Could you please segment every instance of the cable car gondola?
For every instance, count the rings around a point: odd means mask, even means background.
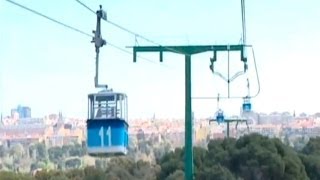
[[[247,86],[248,94],[247,96],[243,98],[243,102],[242,107],[243,112],[248,113],[246,112],[251,112],[252,108],[251,102],[250,99],[251,99],[250,94],[250,87],[249,80],[247,77]]]
[[[242,108],[243,112],[251,112],[252,107],[250,99],[250,97],[246,96],[248,97],[244,97],[243,104],[242,103]]]
[[[94,156],[109,156],[126,155],[128,151],[128,128],[129,126],[127,120],[128,116],[127,113],[127,98],[126,94],[114,92],[106,89],[101,91],[97,93],[93,93],[88,95],[88,108],[87,131],[87,150],[89,155]]]
[[[219,109],[216,114],[216,120],[218,123],[219,124],[224,122],[224,114],[222,110],[220,109]]]

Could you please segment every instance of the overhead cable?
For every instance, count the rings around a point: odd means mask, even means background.
[[[127,32],[128,33],[145,40],[146,41],[147,41],[156,45],[163,47],[160,43],[158,43],[141,35],[130,30],[120,25],[118,25],[118,24],[107,19],[106,21],[105,19],[105,21],[114,26],[122,30]],[[76,0],[76,1],[87,9],[95,14],[97,13],[95,12],[90,8],[82,2],[80,0]],[[184,52],[181,52],[174,49],[168,47],[164,47],[166,49],[172,51],[170,52],[175,52],[180,54],[189,55]]]
[[[87,36],[91,37],[93,36],[89,34],[78,29],[61,22],[56,20],[41,13],[27,7],[23,5],[17,3],[11,0],[5,0],[15,5],[20,7],[33,13],[43,17],[54,22],[70,29],[80,33]]]
[[[11,0],[5,0],[13,4],[31,12],[35,14],[45,18],[62,26],[77,32],[89,37],[93,37],[93,35],[87,33],[76,28],[61,22],[50,17],[39,12],[29,8],[25,6]],[[107,42],[107,44],[123,52],[130,54],[132,54],[131,52],[127,50],[109,42]],[[156,62],[144,57],[138,56],[138,58],[157,64]],[[89,8],[88,8],[89,10],[91,9]],[[80,1],[79,3],[81,3]]]

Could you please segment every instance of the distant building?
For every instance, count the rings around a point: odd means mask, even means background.
[[[16,113],[20,116],[18,117],[22,119],[25,118],[31,118],[31,109],[30,107],[18,105],[18,107],[14,109],[11,110],[11,117],[14,117]]]

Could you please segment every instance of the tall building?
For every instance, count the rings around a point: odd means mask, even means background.
[[[15,117],[13,116],[17,113],[19,116],[19,118],[31,118],[31,109],[30,107],[18,105],[19,106],[15,109],[12,109],[11,112],[11,117]]]

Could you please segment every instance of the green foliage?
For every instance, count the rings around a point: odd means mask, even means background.
[[[45,169],[46,165],[44,162],[38,161],[36,162],[31,164],[30,167],[30,172],[31,172],[37,169]]]
[[[305,167],[305,169],[310,180],[316,180],[320,179],[320,157],[315,155],[300,155],[300,157]]]
[[[140,179],[156,179],[159,174],[161,170],[160,166],[156,165],[153,165],[148,162],[145,162],[141,160],[140,160],[134,165],[133,169],[132,174],[135,178]]]
[[[175,172],[177,170],[184,170],[184,161],[183,163],[184,150],[180,148],[176,148],[174,152],[170,152],[163,157],[160,161],[161,171],[159,177],[160,179],[164,179]]]
[[[66,171],[66,177],[70,178],[68,179],[77,180],[82,180],[83,178],[84,177],[85,177],[84,171],[81,169],[71,169],[73,170]]]
[[[179,170],[177,170],[173,173],[169,175],[166,179],[167,180],[184,180],[184,171],[177,169]]]
[[[320,137],[315,137],[317,138],[310,138],[309,142],[306,145],[302,150],[300,156],[301,159],[305,167],[305,169],[310,180],[316,180],[320,179]]]
[[[95,162],[95,167],[99,169],[105,169],[106,165],[106,161],[103,159],[96,159]]]
[[[235,144],[235,149],[230,151],[229,149],[230,166],[227,167],[237,176],[241,177],[245,179],[284,179],[307,179],[306,173],[304,169],[304,166],[294,150],[288,147],[281,143],[280,139],[273,139],[257,134],[252,134],[241,137]]]
[[[106,175],[103,170],[94,168],[95,167],[86,167],[84,170],[84,180],[103,180],[107,179],[106,176]]]
[[[81,159],[77,158],[71,158],[65,161],[65,167],[68,169],[75,169],[80,168],[81,164]]]
[[[236,180],[236,179],[232,173],[226,167],[219,165],[215,165],[210,168],[206,167],[201,171],[198,174],[196,178],[198,180],[208,180],[212,179],[219,180]]]
[[[315,137],[317,138],[310,138],[309,142],[306,145],[302,150],[303,153],[309,155],[316,155],[320,156],[320,137]]]
[[[2,158],[6,156],[7,154],[7,150],[5,146],[3,145],[1,145],[0,148],[0,158]]]
[[[53,163],[57,163],[63,159],[64,155],[63,149],[60,147],[51,147],[53,148],[49,148],[48,152],[50,161],[55,162]]]
[[[3,171],[1,171],[0,174],[0,180],[32,180],[33,178],[29,175],[18,173]]]
[[[199,147],[194,148],[194,157],[195,175],[196,179],[210,179],[214,177],[216,179],[235,179],[237,178],[250,179],[308,179],[304,166],[304,165],[293,149],[282,144],[280,140],[276,139],[272,139],[258,134],[252,134],[244,136],[237,140],[233,139],[213,140],[208,143],[208,149],[198,148]],[[161,159],[160,164],[162,169],[160,174],[159,179],[164,179],[172,175],[178,170],[184,170],[184,150],[179,148],[172,152],[167,154]]]
[[[44,143],[37,143],[36,146],[37,156],[37,160],[40,161],[46,161],[47,159],[47,152],[46,147]]]
[[[301,136],[303,137],[299,137],[295,138],[296,139],[292,142],[293,144],[293,146],[296,151],[301,151],[305,146],[308,142],[310,140],[305,136]]]
[[[49,180],[68,180],[70,179],[63,174],[58,174],[60,175],[52,176],[51,176]]]
[[[72,156],[76,156],[81,157],[85,155],[85,153],[86,153],[84,148],[82,148],[82,145],[78,144],[73,145],[75,146],[71,146],[71,148],[69,150],[69,155]]]
[[[10,151],[9,150],[10,156],[11,156],[15,158],[21,158],[23,156],[24,150],[23,146],[20,144],[13,144],[15,145],[11,146]]]
[[[297,152],[292,148],[282,143],[279,139],[266,137],[258,134],[250,134],[242,137],[237,140],[231,138],[212,140],[208,143],[207,148],[194,147],[194,175],[196,180],[208,180],[212,179],[223,180],[253,180],[257,179],[262,180],[316,180],[320,179],[320,138],[312,138],[300,152]],[[33,178],[29,175],[6,172],[0,172],[0,179],[17,180],[29,179],[40,180],[102,180],[106,179],[117,180],[127,179],[132,180],[154,180],[158,179],[171,180],[175,179],[180,180],[184,180],[184,163],[185,153],[184,148],[176,148],[174,151],[168,152],[170,148],[167,142],[156,144],[149,139],[148,141],[141,141],[135,151],[141,153],[140,151],[149,152],[150,156],[154,155],[156,162],[136,161],[134,157],[128,156],[114,157],[110,159],[96,159],[96,167],[87,167],[81,169],[82,162],[81,157],[85,152],[80,145],[70,145],[61,147],[53,147],[48,150],[48,154],[49,160],[59,165],[65,171],[57,170],[44,170],[37,172]],[[45,158],[48,155],[44,151],[41,156],[37,154],[38,161],[30,165],[30,171],[40,168],[46,169],[48,163]],[[23,156],[23,151],[17,146],[12,146],[9,152],[16,157]],[[41,151],[43,144],[34,144],[30,149]],[[9,167],[9,161],[2,160],[3,168]],[[17,164],[22,163],[16,158],[10,158]],[[9,168],[12,170],[20,166],[13,166]]]
[[[61,180],[59,179],[64,180],[66,178],[64,172],[55,170],[50,171],[42,170],[44,171],[40,171],[36,173],[34,177],[35,177],[35,180]]]

